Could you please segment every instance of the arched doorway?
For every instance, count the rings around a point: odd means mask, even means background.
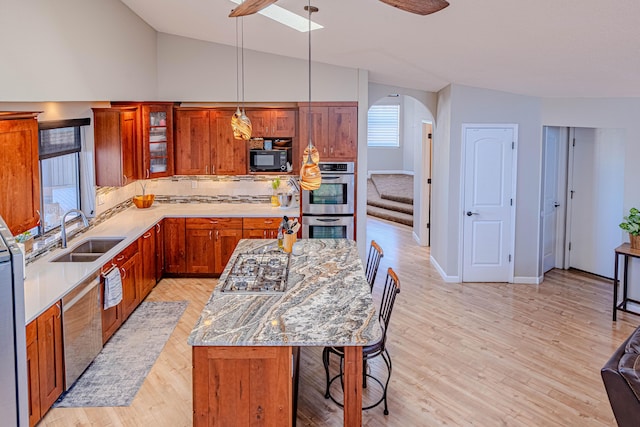
[[[429,246],[431,157],[432,145],[431,136],[433,132],[433,116],[424,103],[411,95],[398,93],[384,95],[371,96],[369,107],[371,112],[371,106],[398,106],[399,112],[398,124],[399,128],[399,141],[398,146],[371,146],[367,145],[367,174],[368,178],[372,175],[403,175],[410,176],[413,182],[408,194],[402,194],[396,199],[411,198],[413,207],[411,223],[414,239],[422,246]],[[402,210],[404,206],[400,205],[398,209]],[[397,195],[399,191],[391,191]]]

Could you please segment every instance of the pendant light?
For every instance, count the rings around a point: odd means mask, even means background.
[[[310,5],[310,0],[304,9],[308,12],[308,20],[309,24],[308,33],[308,91],[309,99],[307,123],[308,135],[308,145],[305,149],[303,155],[303,162],[300,173],[301,175],[301,188],[305,190],[317,190],[321,184],[321,176],[320,169],[318,165],[319,159],[319,154],[312,141],[312,131],[311,94],[311,14],[318,11],[319,9]]]
[[[250,119],[246,116],[244,106],[244,46],[243,23],[243,17],[239,18],[236,18],[236,68],[237,90],[237,108],[231,119],[231,124],[235,140],[248,140],[251,138],[252,126]],[[241,65],[239,64],[240,60],[238,38],[238,19],[241,20],[242,47],[241,52]],[[240,79],[242,82],[242,112],[240,109]]]

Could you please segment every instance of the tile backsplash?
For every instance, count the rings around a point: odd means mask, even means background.
[[[277,177],[272,175],[222,176],[210,175],[212,176],[175,176],[171,177],[136,181],[123,187],[97,187],[96,192],[96,198],[95,217],[112,208],[130,199],[134,196],[142,194],[142,188],[144,184],[146,194],[155,194],[161,201],[169,198],[160,196],[182,197],[190,199],[200,196],[206,198],[218,196],[223,199],[233,200],[238,198],[245,199],[255,198],[259,202],[268,202],[270,196],[273,192],[270,182]],[[287,183],[290,178],[298,179],[289,175],[281,175],[281,191],[292,191]]]

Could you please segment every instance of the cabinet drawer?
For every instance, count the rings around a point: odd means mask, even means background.
[[[242,229],[242,218],[187,218],[186,225],[186,229],[226,229],[230,228],[235,229]]]
[[[120,253],[114,257],[113,262],[117,264],[120,267],[136,254],[138,251],[138,243],[139,242],[135,241]]]
[[[282,221],[282,217],[267,217],[263,218],[243,218],[243,228],[246,229],[278,229],[278,228]]]

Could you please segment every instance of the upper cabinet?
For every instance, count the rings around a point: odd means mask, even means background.
[[[141,104],[142,138],[142,159],[141,178],[145,179],[171,176],[173,173],[173,103]]]
[[[8,113],[0,112],[0,156],[3,160],[3,166],[0,170],[0,180],[2,184],[2,191],[0,191],[0,214],[4,219],[13,235],[17,235],[38,225],[40,213],[40,185],[38,151],[38,132],[37,113],[33,112]]]
[[[286,137],[290,138],[296,136],[296,113],[295,109],[255,109],[245,111],[252,123],[252,137],[271,137],[275,138]]]
[[[356,161],[358,141],[357,134],[357,107],[355,103],[343,103],[337,104],[316,103],[311,105],[311,123],[309,124],[309,106],[301,105],[299,110],[300,122],[300,144],[299,157],[308,143],[309,126],[311,127],[311,135],[313,143],[319,151],[321,161]]]
[[[199,109],[177,109],[175,113],[176,125],[176,139],[175,144],[176,156],[175,173],[179,175],[199,175],[206,174],[239,175],[247,173],[247,145],[245,141],[234,139],[231,124],[232,110]]]
[[[124,107],[120,108],[94,108],[94,133],[96,186],[123,186],[134,181],[137,176],[136,158],[137,136],[138,129],[137,124],[138,107]]]

